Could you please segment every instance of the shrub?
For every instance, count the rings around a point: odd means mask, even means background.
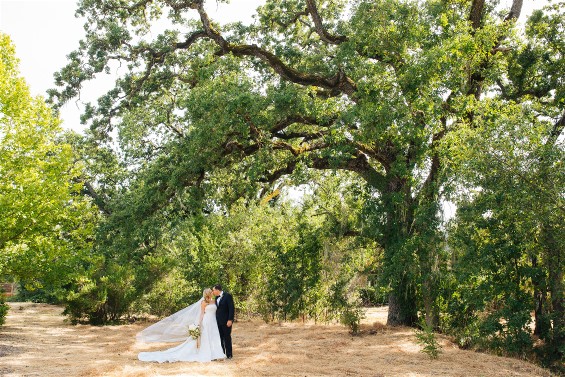
[[[362,309],[358,307],[348,307],[343,312],[340,319],[342,324],[347,325],[350,329],[351,334],[355,335],[359,333],[360,327],[360,320],[364,318],[364,313]]]
[[[187,281],[178,270],[174,270],[156,283],[149,292],[134,304],[134,309],[140,312],[144,312],[161,317],[167,316],[183,308],[189,303],[194,302],[200,298],[202,294],[201,288],[194,285]]]
[[[5,322],[5,318],[7,314],[9,307],[4,301],[4,296],[2,292],[0,292],[0,326],[4,324]]]
[[[92,277],[86,276],[81,276],[75,279],[71,286],[62,299],[65,306],[65,310],[64,314],[69,315],[72,323],[76,323],[83,319],[94,325],[99,325],[117,321],[128,312],[132,303],[137,297],[138,293],[135,287],[135,271],[128,266],[121,266],[115,263],[111,263],[102,270],[98,271]]]
[[[380,306],[387,305],[388,303],[389,290],[390,289],[376,285],[372,286],[368,286],[360,288],[359,291],[360,298],[364,306]]]
[[[437,359],[442,351],[442,347],[437,341],[432,325],[428,325],[423,319],[420,323],[421,330],[417,330],[416,333],[417,342],[423,346],[421,352],[425,353],[432,359]]]
[[[65,307],[64,314],[69,316],[71,323],[76,324],[82,319],[87,317],[90,322],[95,322],[91,317],[91,313],[96,313],[103,305],[106,299],[104,292],[101,292],[95,281],[92,280],[86,277],[80,277],[74,284],[74,288],[67,293],[65,299],[64,297]]]
[[[59,304],[60,302],[55,293],[55,289],[53,287],[42,285],[38,286],[37,281],[35,284],[31,284],[21,280],[18,284],[17,294],[8,300],[13,301],[29,302],[40,303]]]

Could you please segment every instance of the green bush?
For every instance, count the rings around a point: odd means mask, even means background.
[[[425,353],[432,359],[437,359],[442,351],[442,347],[437,341],[432,325],[428,325],[423,319],[420,323],[421,329],[416,331],[416,337],[419,344],[423,346],[421,352]]]
[[[4,296],[2,292],[0,292],[0,326],[4,324],[5,322],[5,318],[9,309],[9,307],[4,301]]]
[[[364,306],[382,306],[388,304],[389,289],[374,285],[360,288],[359,291],[360,298]]]
[[[17,294],[8,301],[13,301],[41,303],[58,304],[60,303],[60,301],[54,292],[56,291],[51,287],[36,287],[37,284],[29,284],[21,280],[18,284]]]
[[[364,310],[358,305],[359,303],[356,299],[352,298],[348,292],[350,288],[350,281],[344,277],[343,278],[334,283],[330,288],[329,296],[327,296],[328,302],[328,308],[331,313],[339,313],[339,322],[349,327],[351,334],[355,335],[359,333],[360,327],[360,323],[364,316]]]
[[[341,323],[349,327],[351,334],[355,335],[359,333],[360,329],[360,321],[364,318],[364,313],[362,309],[358,307],[347,307],[343,312],[340,319]]]
[[[456,292],[452,297],[442,318],[442,331],[454,337],[461,348],[493,352],[497,354],[525,358],[532,353],[534,348],[530,325],[532,320],[528,305],[529,301],[523,297],[515,298],[510,293],[496,299],[485,300],[486,291],[467,291],[466,293]]]
[[[195,302],[202,294],[201,288],[187,281],[178,270],[174,270],[156,283],[148,293],[144,295],[141,299],[134,304],[134,311],[139,312],[147,313],[161,317],[165,317],[183,308],[189,303]]]
[[[85,276],[78,277],[73,283],[71,288],[67,290],[62,300],[65,306],[64,314],[69,315],[72,323],[76,323],[84,319],[92,324],[99,325],[117,321],[130,310],[132,303],[139,295],[135,286],[135,272],[131,267],[118,265],[112,263],[95,273],[93,277]]]
[[[91,313],[97,313],[104,304],[106,297],[105,293],[100,290],[95,281],[92,280],[86,277],[81,277],[73,284],[74,288],[68,291],[64,299],[65,307],[64,314],[69,316],[71,323],[76,324],[81,320],[86,318],[91,322],[96,322]]]

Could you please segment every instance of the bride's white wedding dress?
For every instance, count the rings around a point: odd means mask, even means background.
[[[188,361],[193,362],[209,362],[213,360],[223,359],[226,357],[222,349],[219,332],[215,316],[217,308],[215,304],[210,304],[205,307],[200,329],[200,344],[197,348],[197,341],[188,336],[186,330],[188,325],[184,322],[184,333],[187,339],[181,344],[177,346],[163,351],[145,352],[139,353],[138,359],[142,361],[157,362],[161,363],[166,362]],[[174,316],[183,316],[180,312],[154,325],[157,329],[161,323],[168,323],[168,330],[172,327],[170,322],[177,322],[174,326],[178,326],[179,318],[175,319]],[[145,335],[146,339],[140,338],[146,341],[162,341],[165,337],[161,334],[159,338],[153,334],[147,335],[141,333],[141,337]],[[147,331],[151,332],[151,327],[143,331]],[[167,330],[158,329],[163,333]],[[186,323],[186,314],[183,319]],[[153,336],[153,340],[148,338]],[[154,334],[156,329],[153,329]]]

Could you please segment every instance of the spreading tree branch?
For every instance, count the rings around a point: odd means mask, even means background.
[[[202,0],[191,2],[192,7],[198,11],[204,30],[208,37],[214,41],[220,48],[217,54],[221,56],[230,53],[236,56],[252,56],[259,59],[271,67],[278,75],[287,80],[305,86],[314,86],[344,93],[352,97],[357,91],[356,85],[341,68],[333,77],[329,78],[314,74],[303,73],[287,65],[278,57],[274,54],[254,44],[248,45],[234,45],[229,43],[225,39],[211,24],[209,17],[204,9]]]
[[[302,141],[308,141],[316,139],[328,134],[328,132],[326,131],[320,131],[318,132],[311,133],[307,132],[280,132],[273,134],[273,136],[279,139],[286,140],[291,140],[301,138],[304,140]]]
[[[306,0],[307,6],[307,10],[310,14],[314,23],[315,29],[317,33],[323,41],[327,43],[336,45],[346,41],[348,37],[344,36],[336,36],[331,34],[327,32],[323,26],[322,20],[314,0]]]
[[[113,212],[108,208],[106,201],[97,191],[92,185],[90,182],[86,181],[83,184],[83,190],[85,194],[91,197],[94,201],[94,202],[101,212],[102,212],[107,215],[109,215]]]
[[[276,23],[284,29],[288,28],[291,24],[293,24],[297,22],[301,16],[308,16],[309,13],[307,9],[304,10],[296,13],[294,15],[288,22],[284,23],[277,21]]]
[[[522,6],[523,4],[523,0],[514,0],[510,11],[508,15],[506,16],[505,21],[509,21],[513,19],[518,19],[521,13]]]
[[[505,36],[501,35],[498,40],[484,60],[479,69],[470,76],[468,94],[473,95],[478,99],[479,99],[482,93],[482,88],[485,77],[481,71],[489,64],[488,60],[490,56],[495,54],[498,52],[506,50],[500,47],[500,45]],[[483,15],[483,11],[485,0],[473,0],[470,13],[469,19],[471,22],[473,29],[476,30],[481,27]],[[520,16],[523,0],[513,0],[510,12],[505,18],[505,21],[515,20]]]
[[[304,116],[296,114],[295,115],[291,115],[283,119],[278,122],[272,127],[270,131],[274,135],[285,129],[289,126],[295,123],[300,123],[310,125],[317,125],[318,123],[317,119],[313,117]]]
[[[471,21],[472,28],[476,30],[480,28],[482,19],[485,0],[473,0],[469,17],[469,21]]]

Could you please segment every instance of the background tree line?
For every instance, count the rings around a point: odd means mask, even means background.
[[[58,203],[57,216],[19,236],[18,230],[3,231],[1,271],[31,289],[43,288],[42,296],[64,303],[71,317],[102,324],[141,311],[165,316],[198,296],[202,287],[221,281],[236,295],[240,313],[261,314],[266,320],[305,318],[327,320],[341,317],[351,324],[359,320],[358,301],[389,304],[389,325],[416,325],[419,320],[456,338],[460,345],[534,358],[556,368],[562,367],[565,340],[563,295],[564,151],[564,8],[562,3],[532,14],[522,35],[515,26],[523,2],[515,0],[510,9],[499,9],[496,2],[456,0],[402,1],[325,1],[303,0],[268,1],[258,9],[255,24],[217,25],[208,16],[204,1],[80,1],[78,14],[90,20],[85,39],[56,77],[58,89],[49,92],[55,107],[78,95],[82,84],[108,69],[115,60],[126,64],[128,72],[117,79],[115,88],[87,108],[82,120],[90,127],[82,136],[41,129],[44,144],[59,148],[22,165],[30,170],[51,155],[64,159],[65,173],[51,177],[57,188],[67,187],[62,201],[37,196],[35,190],[25,196],[42,203]],[[0,222],[26,224],[15,213],[34,218],[51,210],[28,213],[15,206],[10,192],[29,186],[10,176],[10,165],[2,166],[2,200],[8,204]],[[16,116],[5,111],[2,99],[2,157],[12,160],[13,141],[7,136]],[[457,215],[448,223],[442,220],[442,204],[446,199],[457,203]],[[167,17],[171,28],[151,39],[150,24]],[[306,184],[310,192],[299,201],[289,199],[286,189]],[[13,57],[8,41],[2,51]]]

